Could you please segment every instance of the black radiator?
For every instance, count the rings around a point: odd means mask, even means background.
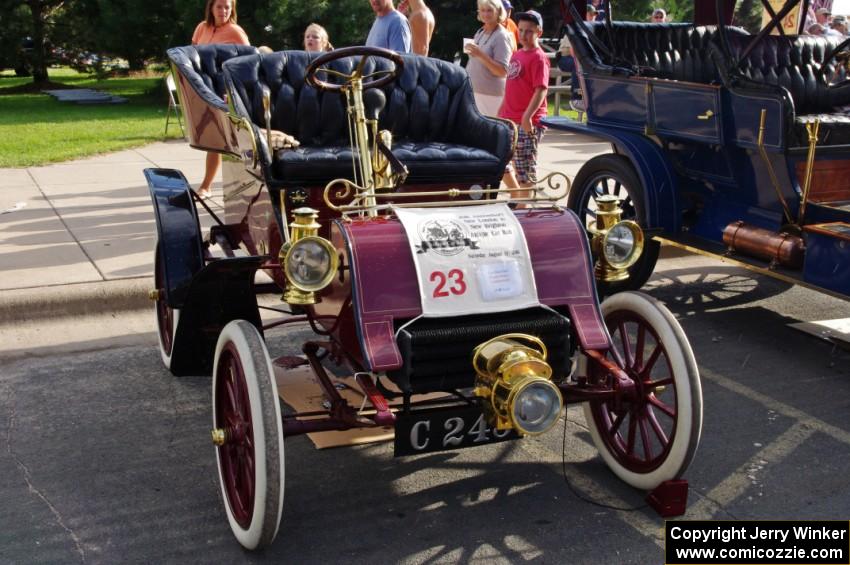
[[[404,392],[420,393],[458,389],[473,386],[475,378],[471,363],[474,348],[485,341],[506,333],[525,333],[540,338],[548,349],[548,361],[553,370],[553,380],[560,381],[569,374],[571,363],[570,319],[562,315],[542,308],[534,308],[520,311],[471,316],[421,319],[409,325],[399,332],[398,345],[404,362],[400,369],[388,373],[388,377]]]

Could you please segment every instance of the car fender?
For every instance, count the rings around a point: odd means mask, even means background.
[[[215,348],[219,333],[231,321],[239,319],[251,322],[263,335],[263,328],[256,297],[254,279],[257,269],[265,260],[266,256],[249,256],[245,257],[230,257],[211,261],[192,277],[180,314],[180,320],[175,332],[175,342],[184,345],[173,353],[171,370],[178,370],[182,367],[191,367],[189,374],[207,374],[211,371]]]
[[[158,241],[163,258],[165,288],[161,289],[164,293],[167,304],[173,308],[182,308],[187,296],[193,276],[203,268],[204,264],[201,233],[197,213],[188,182],[180,171],[173,169],[148,168],[143,171],[149,187],[154,209]]]
[[[629,159],[638,174],[642,184],[641,188],[647,208],[647,229],[660,228],[669,232],[678,232],[681,222],[681,217],[678,199],[678,179],[672,164],[660,147],[648,137],[615,128],[584,124],[566,118],[550,117],[541,121],[545,126],[601,139],[610,142],[615,148],[617,153]]]

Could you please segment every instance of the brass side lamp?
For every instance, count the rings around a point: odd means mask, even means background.
[[[594,269],[595,277],[601,282],[612,282],[625,280],[629,278],[628,268],[635,264],[642,254],[644,246],[644,236],[640,227],[636,222],[629,220],[621,220],[622,214],[619,197],[605,194],[596,198],[597,210],[596,226],[590,228],[592,236],[591,243],[592,250],[597,259]]]
[[[279,254],[279,261],[286,277],[286,286],[282,300],[290,304],[303,305],[317,304],[318,300],[316,293],[330,284],[338,268],[338,257],[332,243],[317,235],[320,225],[317,221],[318,212],[312,208],[302,207],[293,211],[294,220],[291,225],[290,241],[283,245]]]

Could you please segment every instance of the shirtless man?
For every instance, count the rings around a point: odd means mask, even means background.
[[[426,5],[424,0],[402,0],[399,5],[398,10],[407,14],[412,34],[412,52],[420,55],[427,56],[429,51],[429,46],[435,26],[435,19],[432,12]]]

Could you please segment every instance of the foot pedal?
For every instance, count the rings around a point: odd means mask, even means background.
[[[666,518],[680,516],[685,513],[687,504],[688,486],[687,480],[670,480],[664,482],[659,485],[648,494],[646,501],[661,517]]]

